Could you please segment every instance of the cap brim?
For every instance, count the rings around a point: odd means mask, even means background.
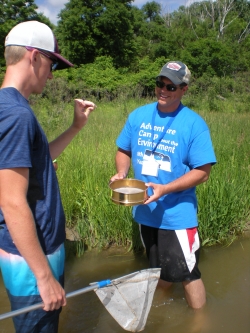
[[[182,81],[177,77],[171,73],[167,72],[162,72],[157,76],[160,77],[162,76],[168,78],[170,80],[176,85],[178,85],[182,83]]]
[[[75,66],[74,65],[66,59],[59,54],[54,52],[50,52],[52,51],[49,52],[56,58],[58,62],[58,67],[57,65],[56,70],[65,69],[71,67]]]

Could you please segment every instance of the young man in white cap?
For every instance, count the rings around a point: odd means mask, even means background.
[[[47,80],[53,78],[52,70],[66,68],[74,65],[60,55],[56,40],[51,29],[45,24],[35,21],[28,21],[17,25],[10,31],[5,41],[6,74],[0,90],[0,138],[1,142],[0,161],[0,266],[3,278],[13,310],[43,301],[44,305],[43,309],[32,311],[14,318],[14,324],[17,333],[41,332],[53,333],[58,331],[58,323],[61,307],[66,305],[65,292],[63,288],[64,264],[65,217],[61,201],[57,179],[52,160],[57,158],[75,136],[85,125],[91,112],[95,109],[94,103],[77,98],[74,103],[74,112],[72,125],[54,141],[48,143],[44,133],[37,120],[29,104],[28,99],[31,94],[38,94],[42,92]]]
[[[140,107],[131,113],[116,142],[118,147],[116,158],[116,164],[117,174],[111,178],[111,182],[117,179],[126,178],[132,161],[135,178],[144,181],[153,192],[143,205],[133,206],[133,217],[140,227],[141,237],[151,267],[161,267],[161,275],[158,286],[166,289],[173,283],[182,282],[189,307],[196,309],[201,308],[206,302],[205,290],[198,267],[200,246],[198,233],[196,186],[208,180],[211,168],[216,161],[208,127],[203,119],[197,114],[181,103],[181,99],[187,90],[191,74],[187,66],[179,61],[171,61],[164,65],[156,79],[155,93],[157,98],[157,102]]]

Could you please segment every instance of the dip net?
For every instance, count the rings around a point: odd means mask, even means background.
[[[94,290],[100,300],[107,310],[122,328],[127,331],[136,332],[142,331],[144,329],[151,306],[154,294],[160,275],[160,268],[149,269],[143,270],[112,280],[110,285]]]

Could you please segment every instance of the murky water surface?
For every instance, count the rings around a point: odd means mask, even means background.
[[[164,295],[156,291],[145,329],[144,333],[250,333],[250,239],[249,235],[238,240],[228,247],[214,247],[202,249],[200,267],[207,294],[207,303],[203,310],[195,311],[187,307],[181,284],[176,284],[168,293]],[[80,259],[70,255],[66,262],[66,281],[65,288],[67,293],[87,286],[92,282],[120,277],[141,269],[149,268],[144,254],[125,253],[124,249],[113,249],[100,253],[92,252],[86,253]],[[125,332],[110,315],[94,292],[90,292],[68,299],[68,303],[62,312],[59,333],[120,333]],[[8,299],[0,276],[0,314],[10,311]],[[0,333],[14,333],[11,319],[0,321]]]

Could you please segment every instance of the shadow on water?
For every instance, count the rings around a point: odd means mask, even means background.
[[[200,267],[207,294],[207,304],[202,310],[194,311],[187,306],[181,284],[176,284],[164,295],[156,291],[145,329],[144,333],[218,333],[250,333],[250,235],[240,238],[228,247],[215,246],[203,248],[201,252]],[[143,253],[134,254],[130,252],[126,254],[125,249],[116,248],[98,253],[94,251],[86,253],[80,258],[68,254],[66,262],[66,281],[65,288],[67,293],[87,286],[92,282],[120,277],[148,267],[147,259]],[[59,333],[120,333],[125,332],[110,315],[93,291],[68,299],[67,305],[63,310],[61,315]],[[0,277],[0,314],[10,311],[8,299]],[[11,319],[0,321],[0,333],[14,333]]]

